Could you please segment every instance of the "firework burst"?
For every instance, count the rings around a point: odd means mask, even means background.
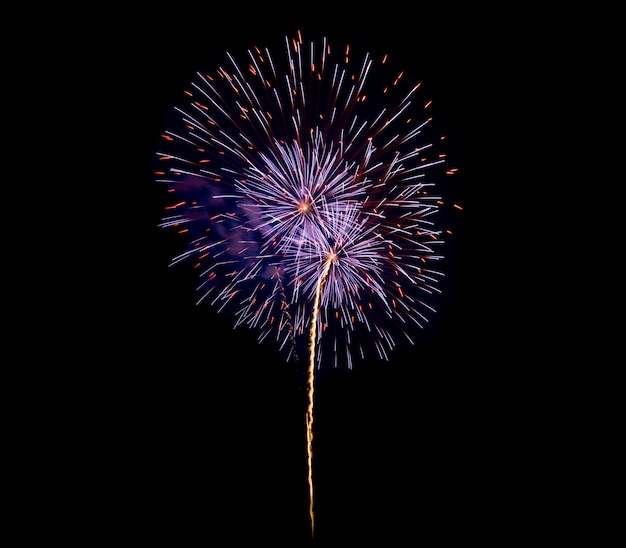
[[[311,457],[313,371],[325,362],[353,367],[355,357],[362,358],[371,353],[386,360],[400,338],[413,343],[413,333],[424,325],[434,311],[430,297],[439,292],[441,249],[445,233],[436,220],[444,199],[437,193],[442,177],[455,171],[445,166],[445,155],[439,151],[439,137],[432,137],[429,101],[420,98],[420,83],[403,87],[403,73],[372,77],[375,70],[387,75],[387,56],[376,59],[368,53],[353,63],[350,47],[335,52],[326,40],[306,44],[299,33],[295,39],[285,38],[284,54],[276,59],[268,49],[252,48],[242,62],[227,53],[225,65],[211,72],[199,72],[187,88],[172,124],[162,135],[166,145],[158,155],[157,181],[166,185],[171,198],[161,225],[187,235],[188,248],[171,262],[192,261],[198,273],[198,299],[233,314],[236,326],[245,325],[259,333],[259,340],[274,339],[289,359],[298,356],[305,344],[309,360],[308,450]]]
[[[353,366],[353,356],[365,357],[370,346],[379,357],[387,360],[399,337],[412,342],[414,330],[423,326],[434,311],[428,297],[439,291],[441,248],[445,231],[435,223],[443,198],[437,194],[438,176],[447,171],[444,155],[435,150],[438,143],[423,137],[432,119],[426,114],[429,103],[416,97],[420,84],[399,92],[400,72],[390,84],[365,92],[375,62],[368,53],[353,67],[348,47],[335,55],[327,42],[305,45],[301,37],[285,41],[285,56],[280,66],[268,50],[250,49],[246,66],[227,54],[228,68],[219,67],[214,74],[200,73],[185,91],[187,105],[175,108],[179,118],[163,134],[168,149],[157,154],[164,167],[158,171],[158,181],[166,184],[173,198],[161,225],[189,235],[189,249],[172,261],[193,260],[199,273],[198,302],[208,300],[220,310],[231,310],[238,324],[258,330],[260,341],[272,336],[291,357],[296,351],[294,341],[309,335],[316,284],[328,253],[335,254],[322,295],[318,337],[326,342],[317,359],[318,367],[324,360],[323,352],[332,351],[332,363]],[[399,103],[390,101],[400,93]]]

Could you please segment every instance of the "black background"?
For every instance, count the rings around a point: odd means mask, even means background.
[[[34,419],[46,465],[33,464],[42,487],[37,504],[54,515],[44,527],[56,536],[94,542],[100,539],[181,546],[248,545],[258,542],[295,547],[310,545],[306,474],[305,397],[302,375],[269,345],[259,344],[254,333],[232,327],[231,318],[194,304],[195,277],[186,267],[168,268],[169,259],[183,244],[158,227],[164,197],[151,172],[166,110],[200,64],[222,63],[226,50],[241,54],[254,45],[282,45],[283,38],[301,30],[306,40],[327,36],[331,42],[389,51],[425,83],[451,144],[463,211],[452,247],[454,257],[444,307],[416,346],[384,363],[371,360],[350,371],[326,369],[316,377],[314,461],[316,544],[358,546],[365,540],[381,546],[433,545],[469,542],[498,545],[556,537],[583,526],[569,520],[563,501],[577,498],[577,487],[568,481],[573,467],[562,445],[579,420],[571,407],[553,330],[554,308],[538,301],[551,281],[533,222],[542,216],[540,202],[526,184],[537,171],[527,126],[537,123],[539,97],[546,93],[548,77],[527,49],[543,37],[543,27],[522,25],[516,17],[444,6],[414,8],[316,5],[191,7],[171,6],[133,14],[113,10],[82,27],[71,51],[87,43],[83,59],[73,69],[81,115],[72,117],[73,145],[89,168],[73,192],[81,203],[67,239],[85,252],[65,281],[78,298],[71,308],[72,325],[51,343],[61,360],[40,377],[41,388],[56,387]]]

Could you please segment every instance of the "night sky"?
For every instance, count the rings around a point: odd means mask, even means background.
[[[530,292],[522,280],[509,275],[520,256],[516,250],[519,228],[510,220],[512,187],[520,186],[522,158],[507,148],[512,126],[527,118],[524,109],[512,100],[512,90],[523,87],[529,68],[507,49],[507,25],[494,29],[481,22],[468,25],[462,13],[454,17],[444,9],[366,13],[362,19],[328,5],[318,14],[310,4],[302,15],[236,7],[221,11],[169,8],[148,18],[112,19],[109,39],[125,45],[124,55],[112,54],[99,76],[117,107],[110,121],[115,127],[98,161],[103,167],[102,201],[111,205],[98,261],[99,286],[91,287],[84,308],[97,313],[99,325],[85,336],[85,366],[71,383],[80,382],[67,406],[68,436],[80,449],[71,460],[80,472],[72,490],[87,537],[170,546],[310,545],[306,467],[304,364],[287,363],[271,343],[261,343],[245,327],[233,329],[233,318],[194,303],[195,275],[188,266],[168,267],[170,257],[183,249],[184,241],[157,227],[165,198],[152,173],[165,111],[199,66],[221,63],[227,50],[241,54],[254,45],[282,46],[283,37],[301,30],[306,40],[326,36],[335,44],[389,51],[428,87],[438,121],[451,142],[451,163],[457,167],[458,201],[464,206],[450,250],[449,270],[439,313],[414,347],[392,354],[389,363],[370,359],[350,371],[325,368],[316,375],[314,441],[316,545],[358,546],[366,539],[378,547],[494,542],[503,547],[518,539],[533,540],[549,519],[557,485],[546,480],[555,465],[549,453],[555,431],[539,417],[546,411],[546,390],[530,342],[536,338],[519,313]],[[496,55],[500,45],[509,63]]]

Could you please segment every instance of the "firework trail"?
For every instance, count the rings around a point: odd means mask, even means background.
[[[313,524],[312,456],[314,373],[324,361],[353,368],[354,357],[363,358],[370,352],[386,360],[400,337],[413,344],[412,332],[423,327],[434,310],[428,299],[438,291],[442,272],[433,266],[443,257],[439,251],[445,232],[437,225],[437,214],[445,201],[435,191],[443,175],[456,171],[445,167],[445,154],[438,151],[439,138],[427,137],[432,119],[426,114],[431,102],[417,99],[420,83],[402,89],[403,73],[391,74],[384,85],[366,86],[375,67],[386,73],[387,56],[375,60],[369,53],[353,65],[349,46],[336,53],[325,39],[305,45],[299,32],[296,39],[285,38],[284,56],[278,63],[268,49],[251,48],[243,64],[227,53],[227,64],[209,72],[199,72],[185,91],[184,107],[175,107],[176,118],[162,134],[166,149],[158,154],[157,181],[166,185],[171,198],[161,225],[186,235],[189,247],[171,262],[192,261],[198,272],[198,302],[208,301],[220,311],[231,311],[236,327],[242,324],[258,332],[259,342],[272,337],[288,360],[296,359],[305,346],[308,358],[306,425],[311,528]]]
[[[317,346],[316,335],[317,317],[319,313],[320,297],[322,288],[327,278],[330,267],[332,263],[336,258],[333,250],[331,249],[324,264],[323,269],[317,284],[313,309],[313,315],[310,333],[310,358],[309,362],[307,386],[308,390],[308,403],[306,416],[307,432],[308,479],[309,487],[309,510],[312,532],[314,528],[313,485],[312,470],[312,460],[313,454],[312,449],[313,429],[314,387],[315,355],[315,350]]]

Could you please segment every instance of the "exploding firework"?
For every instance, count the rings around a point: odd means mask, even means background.
[[[335,51],[324,37],[320,43],[305,43],[299,32],[296,38],[285,38],[285,48],[277,59],[268,49],[252,48],[241,62],[227,52],[224,65],[210,72],[200,72],[184,91],[185,99],[175,110],[176,118],[162,135],[166,145],[158,154],[157,181],[166,185],[171,198],[161,224],[187,236],[188,248],[171,262],[192,261],[198,273],[198,303],[208,301],[220,311],[231,311],[237,326],[244,325],[258,332],[259,341],[274,339],[288,360],[306,352],[308,363],[307,447],[309,459],[310,513],[313,524],[311,465],[313,425],[313,374],[325,362],[352,368],[355,360],[372,354],[386,360],[400,339],[413,343],[414,332],[425,326],[433,312],[432,296],[440,292],[441,269],[437,269],[446,230],[438,224],[438,214],[445,201],[438,191],[442,178],[456,169],[447,167],[439,136],[433,134],[428,100],[419,98],[421,83],[404,85],[403,73],[372,77],[375,70],[387,75],[387,56],[375,58],[368,53],[353,62],[350,47]]]

